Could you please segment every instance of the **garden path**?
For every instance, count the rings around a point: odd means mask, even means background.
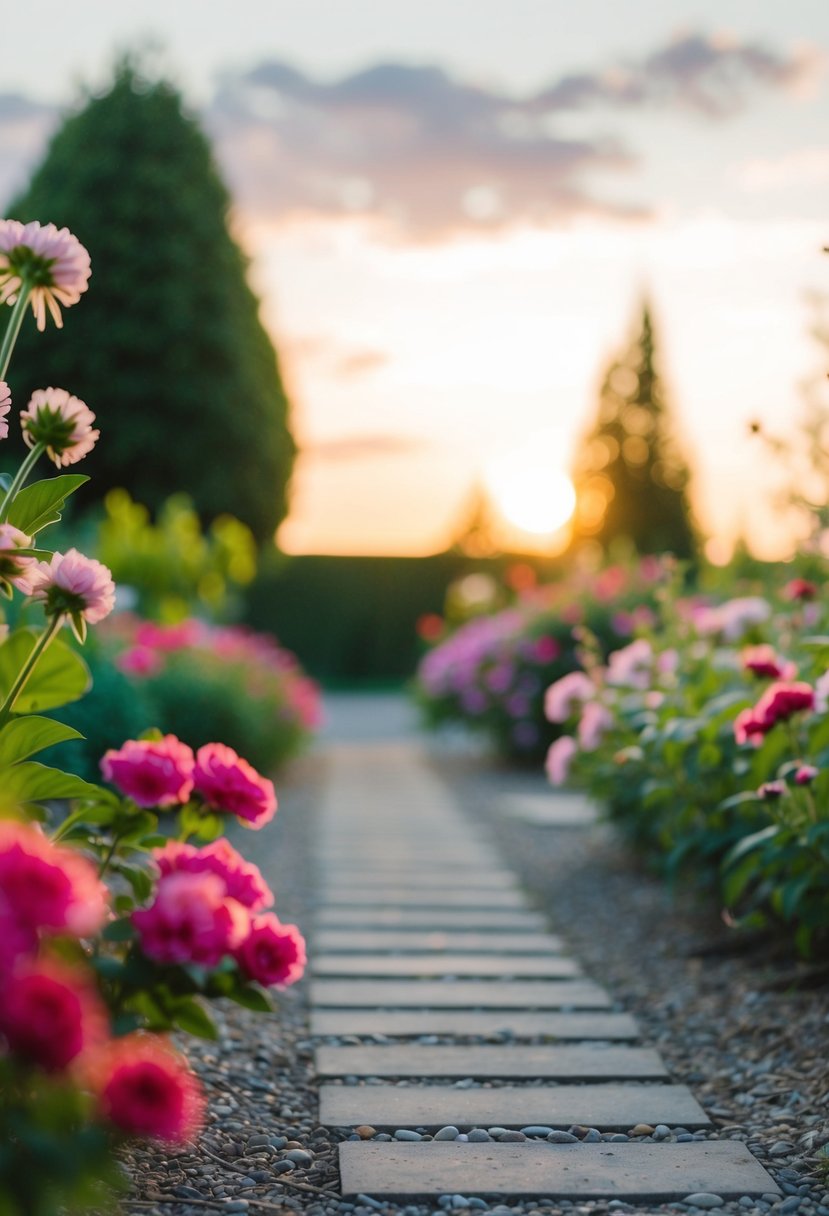
[[[778,1194],[776,1184],[741,1142],[710,1139],[711,1122],[687,1087],[672,1084],[659,1054],[637,1044],[638,1028],[594,978],[587,978],[527,899],[483,832],[465,816],[448,786],[432,770],[404,707],[393,698],[329,705],[327,789],[317,844],[319,887],[316,933],[312,940],[311,1031],[317,1042],[321,1124],[351,1132],[339,1148],[342,1196],[405,1200],[450,1196],[596,1198],[658,1203],[674,1198],[712,1207],[730,1197]],[[590,807],[551,795],[551,821],[590,823]]]

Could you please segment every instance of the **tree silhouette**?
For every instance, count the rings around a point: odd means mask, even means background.
[[[574,547],[588,539],[598,541],[605,551],[616,541],[624,539],[640,554],[668,551],[683,559],[695,556],[696,539],[688,502],[689,468],[678,450],[655,361],[655,344],[650,308],[643,305],[639,332],[625,353],[609,365],[602,384],[596,420],[578,452],[572,473],[578,499],[573,527]]]
[[[180,96],[169,83],[144,81],[134,65],[124,61],[106,95],[94,97],[58,131],[28,188],[7,213],[22,220],[38,219],[69,227],[90,250],[93,272],[91,291],[65,317],[66,335],[33,335],[33,326],[24,327],[10,378],[17,401],[44,384],[42,368],[48,368],[48,379],[84,399],[96,413],[102,440],[83,468],[93,476],[84,501],[101,498],[114,486],[126,486],[132,495],[155,511],[173,490],[188,492],[204,521],[229,511],[250,526],[259,541],[270,540],[287,510],[286,493],[296,448],[288,428],[288,406],[272,344],[258,317],[259,305],[246,280],[247,261],[227,231],[229,196],[215,168],[208,142],[194,121],[184,113]]]

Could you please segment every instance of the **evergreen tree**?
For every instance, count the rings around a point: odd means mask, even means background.
[[[623,538],[641,554],[668,551],[681,558],[694,557],[696,542],[687,496],[689,469],[677,447],[656,366],[653,327],[649,307],[643,306],[640,331],[623,356],[611,362],[603,381],[596,420],[576,459],[572,477],[578,494],[574,525],[574,545],[588,538],[598,541],[605,551],[616,541]]]
[[[229,511],[250,526],[259,541],[269,540],[286,512],[286,491],[296,449],[288,428],[288,407],[273,346],[258,317],[258,302],[246,282],[247,262],[227,230],[229,196],[217,173],[206,137],[183,111],[180,95],[167,83],[146,81],[125,61],[106,95],[93,98],[58,131],[25,193],[7,212],[16,219],[49,221],[70,228],[91,253],[94,289],[65,315],[65,339],[51,328],[43,336],[24,326],[10,378],[16,401],[24,403],[32,389],[44,386],[42,368],[49,368],[48,379],[84,399],[96,414],[102,440],[82,468],[93,477],[86,502],[118,485],[155,511],[174,490],[188,492],[204,520]]]

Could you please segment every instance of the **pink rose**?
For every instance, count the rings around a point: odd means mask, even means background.
[[[0,894],[15,918],[25,930],[65,932],[81,938],[99,930],[107,915],[108,889],[99,881],[93,865],[73,849],[54,845],[35,827],[14,821],[0,822]]]
[[[186,802],[192,790],[195,759],[191,748],[172,735],[167,735],[159,740],[128,740],[119,750],[109,749],[101,760],[101,768],[104,778],[142,807],[167,807]]]
[[[0,1030],[12,1052],[51,1072],[62,1070],[84,1051],[98,1047],[106,1038],[108,1023],[106,1009],[85,974],[54,962],[37,962],[17,971],[7,978],[0,996]]]
[[[145,955],[163,963],[198,963],[209,967],[216,966],[226,954],[232,953],[249,931],[249,914],[237,901],[226,897],[224,882],[214,874],[175,872],[161,878],[156,888],[154,902],[147,908],[133,912],[132,921],[138,931],[141,948]]]
[[[264,778],[232,749],[220,743],[209,743],[197,751],[194,778],[195,788],[209,805],[220,811],[235,815],[245,826],[260,828],[270,821],[278,808],[273,783]]]
[[[192,1139],[203,1122],[205,1103],[198,1081],[183,1059],[155,1035],[134,1034],[114,1041],[98,1061],[96,1090],[104,1117],[129,1136],[147,1137],[179,1143]]]
[[[287,986],[297,981],[303,974],[306,962],[305,942],[297,927],[291,924],[282,924],[274,913],[267,913],[253,920],[250,932],[237,950],[235,956],[241,968],[249,978],[266,987],[272,985]]]
[[[562,735],[552,743],[548,751],[545,763],[545,769],[550,783],[555,786],[561,786],[566,782],[572,760],[578,750],[575,739],[567,735]]]
[[[264,880],[257,866],[246,861],[230,844],[225,838],[221,838],[202,848],[183,843],[171,842],[154,852],[154,857],[163,876],[178,872],[211,873],[224,882],[225,894],[252,911],[258,911],[273,904],[274,897]]]

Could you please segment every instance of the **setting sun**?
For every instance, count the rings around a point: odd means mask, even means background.
[[[568,522],[574,511],[576,498],[572,483],[563,469],[550,458],[544,445],[527,444],[493,460],[486,469],[485,481],[495,506],[504,519],[515,528],[536,538],[548,537],[556,533]]]

